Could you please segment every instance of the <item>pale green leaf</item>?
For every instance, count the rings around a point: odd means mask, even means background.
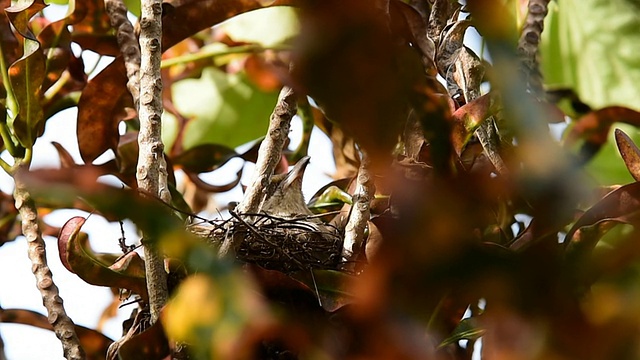
[[[542,66],[546,84],[553,87],[566,87],[573,88],[585,102],[596,109],[608,105],[622,105],[640,110],[640,86],[640,52],[640,2],[636,0],[563,0],[550,3],[550,10],[546,20],[541,46]]]
[[[230,36],[234,41],[243,42],[257,43],[267,47],[283,43],[292,38],[298,33],[300,26],[296,10],[291,7],[271,7],[257,10],[245,13],[232,18],[220,25],[220,28]]]
[[[189,120],[186,126],[183,136],[183,148],[188,149],[200,144],[215,143],[233,148],[264,135],[267,129],[270,115],[277,101],[277,92],[265,93],[256,88],[242,73],[228,74],[214,68],[206,68],[199,79],[187,79],[175,83],[172,90],[174,103],[178,110]]]

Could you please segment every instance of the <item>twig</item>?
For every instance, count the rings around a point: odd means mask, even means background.
[[[548,6],[549,0],[529,0],[528,5],[528,10],[524,25],[518,43],[518,52],[521,58],[521,70],[527,83],[528,90],[539,99],[543,99],[543,88],[542,75],[539,68],[538,50],[542,32],[544,27],[544,19],[548,12]]]
[[[271,176],[280,160],[284,145],[289,134],[291,121],[297,111],[296,95],[292,89],[288,87],[284,87],[281,91],[275,108],[270,118],[270,122],[267,136],[262,143],[260,147],[252,181],[243,200],[238,206],[237,211],[240,213],[258,212]]]
[[[364,244],[364,235],[366,226],[370,216],[370,203],[375,193],[375,187],[374,182],[369,171],[370,163],[369,159],[366,153],[362,151],[360,168],[358,172],[356,189],[353,198],[353,203],[351,212],[345,229],[345,233],[342,258],[345,264],[355,264],[355,259]]]
[[[139,107],[140,129],[138,137],[139,149],[137,172],[136,176],[139,188],[143,191],[159,197],[163,202],[170,203],[170,196],[167,184],[167,174],[166,163],[164,159],[164,146],[161,139],[162,87],[162,82],[160,74],[162,25],[161,18],[162,11],[161,0],[143,0],[141,6],[141,21],[140,46],[141,50],[140,79],[140,98]],[[168,298],[167,277],[163,259],[156,246],[156,239],[145,238],[144,247],[146,272],[150,306],[151,322],[154,323],[159,318],[160,312]]]
[[[123,0],[104,0],[105,5],[105,9],[109,17],[111,25],[116,31],[117,41],[124,59],[128,80],[127,87],[134,100],[135,107],[137,110],[140,95],[139,90],[141,53],[137,39],[134,33],[134,29],[131,23],[127,17],[127,10]]]
[[[268,133],[260,146],[254,172],[253,178],[241,203],[237,206],[236,211],[239,213],[258,213],[266,194],[270,179],[277,165],[281,158],[282,151],[289,133],[292,118],[296,115],[297,109],[297,97],[293,90],[288,87],[284,87],[281,91],[279,95],[278,101],[270,118]],[[230,250],[236,247],[237,237],[231,237],[224,241],[219,251],[219,257],[226,257]]]
[[[19,174],[14,177],[15,181],[14,199],[16,208],[18,209],[22,224],[22,232],[27,241],[28,247],[28,256],[32,264],[32,271],[35,276],[37,285],[43,300],[43,304],[47,310],[49,323],[51,324],[56,335],[63,345],[63,353],[66,359],[85,359],[85,355],[75,331],[74,324],[65,311],[58,289],[53,280],[51,271],[47,264],[45,245],[39,226],[36,206]]]

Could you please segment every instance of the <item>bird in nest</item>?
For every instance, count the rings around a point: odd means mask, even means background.
[[[266,198],[262,206],[262,211],[267,214],[276,217],[287,219],[303,219],[314,215],[308,208],[305,202],[302,190],[302,182],[304,174],[310,160],[309,156],[305,156],[297,162],[289,172],[285,174],[279,174],[272,176],[270,184],[267,190]],[[314,222],[321,222],[316,218],[309,218],[308,220]]]

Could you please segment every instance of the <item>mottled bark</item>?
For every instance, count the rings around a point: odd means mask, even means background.
[[[349,269],[355,265],[354,260],[361,250],[364,243],[365,230],[370,216],[370,204],[375,194],[375,186],[372,176],[369,171],[370,163],[367,155],[363,152],[361,156],[361,164],[358,172],[356,188],[352,198],[353,202],[348,221],[345,230],[345,235],[343,249],[343,258]]]
[[[288,137],[292,118],[294,117],[297,111],[297,97],[293,90],[288,87],[284,87],[281,91],[277,103],[271,116],[268,132],[259,149],[256,165],[253,176],[242,201],[237,208],[237,213],[257,213],[260,209],[261,205],[264,200],[270,179],[281,157],[283,148]],[[241,240],[236,237],[232,237],[224,241],[218,254],[222,257],[226,256],[235,246],[235,242]]]
[[[63,347],[63,354],[66,359],[84,359],[85,355],[75,331],[74,324],[65,311],[58,289],[53,280],[51,271],[47,263],[45,245],[38,222],[38,216],[36,206],[20,177],[26,174],[18,174],[15,178],[15,188],[14,193],[15,205],[19,212],[22,225],[22,231],[28,246],[28,256],[32,265],[32,271],[36,279],[36,285],[41,294],[44,305],[47,311],[47,318]]]
[[[161,60],[162,12],[162,0],[142,0],[140,44],[141,53],[140,78],[140,97],[139,108],[140,128],[138,140],[139,146],[139,153],[137,171],[137,179],[139,188],[152,196],[157,196],[165,202],[170,202],[170,196],[167,184],[167,174],[166,163],[164,159],[164,146],[161,139],[162,89],[162,83],[160,71]],[[162,308],[168,299],[167,278],[163,258],[156,245],[157,240],[144,237],[144,249],[151,318],[152,324],[158,319]]]

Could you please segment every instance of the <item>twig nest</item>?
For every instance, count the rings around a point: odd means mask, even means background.
[[[218,246],[224,241],[230,241],[229,237],[239,237],[233,239],[238,246],[235,250],[236,258],[242,261],[256,264],[268,269],[281,271],[286,273],[311,269],[338,269],[341,259],[343,240],[339,230],[333,226],[322,223],[315,219],[302,218],[296,219],[282,218],[264,214],[233,214],[234,218],[221,222],[210,222],[210,226],[193,226],[191,231],[197,235],[207,238],[209,242]]]

